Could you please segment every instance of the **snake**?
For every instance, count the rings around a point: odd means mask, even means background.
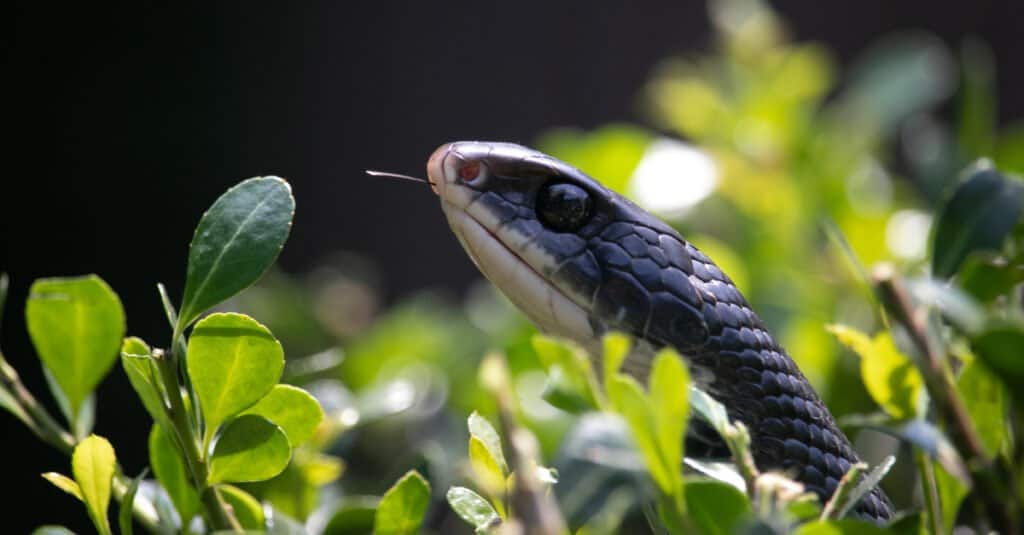
[[[673,227],[574,167],[542,152],[513,143],[468,141],[443,144],[428,158],[427,180],[438,197],[452,231],[481,273],[544,333],[574,341],[593,355],[600,354],[600,337],[613,330],[633,336],[637,347],[626,359],[622,370],[638,376],[648,373],[655,351],[669,346],[683,355],[697,385],[726,407],[730,419],[742,422],[750,431],[752,456],[759,469],[785,472],[825,502],[835,491],[841,478],[860,458],[819,396],[793,360],[770,333],[731,279],[704,253],[681,236]],[[877,485],[852,509],[855,516],[882,524],[893,516],[893,505]],[[709,427],[691,425],[686,444],[704,444],[706,452],[722,451],[724,444]]]

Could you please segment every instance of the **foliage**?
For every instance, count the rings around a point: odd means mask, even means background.
[[[82,503],[99,533],[261,531],[272,533],[619,533],[949,533],[954,527],[1013,532],[1024,515],[1024,359],[1024,226],[1021,222],[1024,125],[996,126],[990,51],[971,40],[956,54],[926,33],[902,34],[880,40],[844,73],[820,44],[791,42],[776,14],[757,0],[710,0],[716,44],[708,53],[664,62],[641,93],[653,127],[617,123],[588,132],[563,128],[545,133],[537,144],[659,214],[728,272],[872,462],[854,466],[825,504],[786,475],[762,470],[752,461],[750,433],[692,381],[684,359],[670,349],[655,354],[649,376],[636,378],[621,371],[633,341],[615,332],[603,338],[601,355],[540,335],[488,285],[478,284],[461,303],[431,293],[412,297],[382,311],[368,262],[341,255],[306,276],[267,272],[288,237],[295,207],[288,184],[274,176],[245,180],[221,196],[201,218],[192,240],[180,308],[158,284],[170,332],[162,347],[125,334],[125,314],[116,292],[96,275],[37,280],[24,309],[31,339],[64,422],[53,418],[0,359],[0,405],[45,442],[71,457],[71,477],[48,471],[44,478]],[[90,433],[97,415],[95,390],[117,360],[153,423],[148,436],[150,471],[130,480],[107,441]],[[697,418],[716,430],[729,448],[731,463],[687,456],[682,437]],[[848,514],[878,480],[902,513],[888,525],[873,527]],[[109,520],[109,499],[121,502],[117,525]],[[6,297],[7,277],[0,277],[0,306]],[[37,533],[66,533],[58,526],[43,526]]]

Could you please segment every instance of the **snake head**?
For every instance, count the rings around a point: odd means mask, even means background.
[[[509,143],[457,142],[440,146],[430,158],[426,169],[452,229],[471,258],[487,278],[545,332],[569,338],[590,349],[606,330],[621,330],[658,345],[670,345],[683,350],[699,347],[708,338],[708,327],[701,313],[704,298],[692,278],[694,269],[687,244],[675,230],[574,167],[535,150]]]

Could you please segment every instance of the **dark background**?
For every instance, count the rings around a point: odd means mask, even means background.
[[[566,125],[590,128],[610,121],[642,121],[636,94],[658,61],[672,54],[694,54],[711,49],[709,23],[704,2],[459,2],[218,3],[193,9],[134,3],[116,6],[27,2],[5,8],[2,41],[5,142],[0,177],[0,268],[13,278],[0,343],[33,391],[50,402],[22,320],[23,303],[33,278],[97,272],[118,291],[127,311],[129,332],[157,342],[168,335],[154,284],[160,280],[180,297],[189,238],[202,211],[225,189],[244,177],[278,173],[292,182],[298,206],[294,229],[279,263],[286,271],[299,272],[342,249],[375,259],[389,300],[425,286],[458,291],[479,277],[450,234],[432,193],[415,185],[364,177],[365,167],[423,175],[426,156],[444,141],[469,138],[530,142],[546,127]],[[995,50],[1002,122],[1024,116],[1024,78],[1017,67],[1024,52],[1020,1],[925,2],[789,0],[775,4],[797,39],[825,42],[845,65],[878,36],[900,29],[929,29],[955,48],[966,35],[982,36]],[[38,477],[42,471],[69,471],[69,461],[36,441],[12,416],[0,414],[4,486],[3,533],[24,533],[40,523],[64,523],[81,532],[91,531],[83,508]],[[149,422],[120,373],[113,373],[100,390],[98,432],[111,438],[126,469],[133,474],[144,466]]]

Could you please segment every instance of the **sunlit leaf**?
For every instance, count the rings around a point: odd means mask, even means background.
[[[472,469],[480,484],[489,494],[496,495],[502,493],[506,478],[505,471],[488,449],[482,440],[475,436],[471,436],[469,442],[469,458]]]
[[[274,387],[280,377],[284,364],[283,349],[267,328],[245,315],[229,313],[217,313],[209,316],[197,323],[189,339],[187,365],[188,372],[199,399],[199,403],[206,423],[204,444],[208,444],[221,423],[259,401]]]
[[[75,535],[75,533],[68,529],[62,526],[47,525],[39,527],[32,531],[30,535]]]
[[[942,210],[936,222],[932,243],[933,256],[932,269],[935,276],[946,279],[957,272],[965,258],[973,251],[986,250],[998,250],[1019,219],[1024,205],[1024,183],[1008,178],[992,168],[990,163],[980,163],[970,169]]]
[[[276,425],[257,415],[242,415],[227,424],[216,442],[211,459],[209,479],[209,483],[234,482],[249,482],[266,480],[280,473],[287,465],[291,457],[291,450],[285,433]]]
[[[658,443],[666,467],[677,473],[683,462],[683,447],[686,424],[689,416],[689,406],[688,402],[690,379],[687,369],[680,356],[673,349],[663,349],[655,355],[649,380],[650,404],[653,409]],[[678,486],[682,480],[678,475],[675,479]]]
[[[485,531],[501,524],[501,519],[489,502],[471,490],[464,487],[451,487],[446,494],[446,499],[454,511],[464,520],[472,526],[479,532]]]
[[[975,429],[989,456],[994,456],[999,453],[1007,438],[1007,408],[1003,386],[995,376],[976,359],[965,364],[957,378],[956,387],[963,401]]]
[[[244,181],[225,192],[204,214],[197,227],[190,247],[185,289],[178,317],[177,332],[181,332],[203,312],[252,284],[269,268],[280,252],[288,236],[295,207],[290,187],[285,181],[277,177],[256,177]]]
[[[235,517],[243,528],[249,530],[264,530],[266,526],[263,508],[259,501],[254,497],[240,488],[230,485],[221,485],[217,487],[225,502],[230,506]]]
[[[844,520],[816,521],[802,525],[794,531],[794,535],[899,535],[867,521],[860,520],[842,519]]]
[[[363,496],[356,496],[343,499],[329,520],[324,531],[324,535],[364,535],[372,531],[375,520],[375,515],[378,499],[373,497]]]
[[[164,396],[158,371],[150,349],[140,338],[130,337],[124,340],[121,351],[121,363],[125,373],[143,405],[154,421],[166,428],[170,428],[171,424],[165,410]]]
[[[84,498],[81,492],[79,485],[72,479],[62,474],[55,472],[42,473],[42,477],[58,488],[70,495],[84,502]]]
[[[467,423],[471,437],[477,438],[485,448],[500,469],[503,475],[509,470],[504,455],[500,436],[492,424],[485,418],[474,411],[468,418]]]
[[[76,446],[72,455],[72,471],[81,491],[82,497],[89,511],[89,515],[100,534],[111,534],[111,529],[107,515],[111,494],[112,480],[115,473],[116,461],[114,449],[106,439],[95,435],[90,435]]]
[[[430,499],[430,486],[417,471],[413,470],[408,472],[385,493],[378,505],[375,517],[374,534],[387,534],[404,535],[418,533]]]
[[[73,424],[84,401],[110,369],[116,359],[125,328],[125,318],[120,300],[105,282],[94,274],[85,277],[40,279],[33,283],[26,307],[26,322],[34,346],[40,358],[55,380],[60,390],[67,397]]]
[[[273,387],[270,392],[249,409],[245,410],[243,414],[255,414],[263,417],[277,425],[284,431],[288,438],[290,444],[294,447],[306,441],[311,437],[323,418],[323,411],[315,398],[303,389],[290,385],[278,384]]]
[[[602,338],[603,356],[602,360],[603,366],[603,379],[607,389],[607,381],[617,373],[628,356],[631,349],[632,343],[631,339],[626,335],[621,333],[613,332],[607,334]]]
[[[166,492],[185,525],[199,512],[199,498],[195,491],[178,450],[173,441],[174,440],[162,426],[154,424],[151,430],[148,441],[149,455],[149,463],[157,479]]]
[[[882,332],[872,338],[852,328],[841,325],[832,325],[827,328],[844,344],[861,357],[861,376],[868,391],[876,402],[896,420],[912,418],[919,414],[924,402],[923,380],[914,364],[897,349],[888,332]]]

